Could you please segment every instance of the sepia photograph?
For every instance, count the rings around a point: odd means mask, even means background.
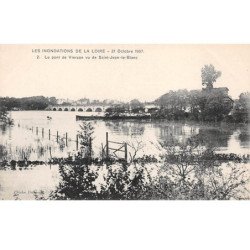
[[[30,250],[59,249],[99,249],[103,250],[164,249],[178,250],[249,249],[250,171],[250,64],[249,1],[150,0],[146,1],[84,0],[38,0],[8,1],[0,0],[0,223],[0,247],[5,250],[20,249]]]
[[[0,200],[250,200],[250,45],[163,45],[146,44],[137,45],[108,44],[88,45],[34,45],[0,45]]]

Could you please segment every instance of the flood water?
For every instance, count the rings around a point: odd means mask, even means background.
[[[168,141],[173,137],[182,143],[189,138],[196,136],[202,141],[208,142],[222,152],[229,153],[245,154],[249,153],[250,147],[250,129],[246,126],[229,126],[225,124],[215,126],[193,123],[174,122],[164,121],[108,121],[96,120],[91,122],[94,128],[94,134],[93,147],[95,156],[99,155],[101,148],[101,144],[105,145],[107,131],[109,135],[109,141],[126,142],[131,145],[140,142],[143,144],[143,150],[139,153],[144,154],[155,154],[158,142],[161,141]],[[14,126],[4,128],[0,126],[0,143],[8,153],[9,160],[22,160],[24,154],[30,160],[47,160],[51,157],[65,157],[77,150],[76,139],[76,135],[80,128],[81,121],[76,121],[76,112],[44,111],[12,111],[11,116],[14,121]],[[53,117],[48,121],[47,116]],[[66,144],[66,132],[68,140]],[[58,143],[57,140],[57,131],[58,133]],[[78,113],[83,115],[83,112]]]
[[[159,149],[157,146],[160,141],[167,141],[174,137],[180,142],[184,142],[189,138],[195,137],[216,147],[218,151],[226,153],[248,154],[250,151],[250,131],[247,125],[243,126],[225,125],[227,124],[216,125],[212,125],[193,123],[161,121],[108,121],[96,120],[91,122],[94,128],[93,150],[96,157],[100,155],[102,144],[105,145],[106,137],[106,132],[108,132],[109,140],[119,142],[128,142],[128,152],[139,143],[143,146],[137,156],[145,154],[157,155]],[[76,114],[81,115],[85,112],[35,111],[11,111],[11,117],[14,121],[14,125],[10,127],[0,127],[0,161],[5,159],[10,160],[23,160],[24,156],[29,160],[34,161],[36,160],[45,161],[52,157],[66,157],[75,153],[77,149],[76,135],[80,128],[81,121],[76,121]],[[4,171],[0,170],[0,194],[9,190],[7,197],[13,196],[16,189],[27,194],[32,190],[51,190],[58,182],[58,170],[56,166],[52,167],[46,166],[41,168],[21,170],[10,170]],[[46,119],[49,115],[52,119]],[[67,134],[67,143],[66,140],[66,132]],[[27,187],[27,179],[29,184]],[[45,179],[46,184],[44,188]]]

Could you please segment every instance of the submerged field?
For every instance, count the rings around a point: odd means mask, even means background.
[[[250,146],[249,126],[238,126],[223,124],[204,124],[162,121],[92,121],[93,131],[93,158],[101,159],[102,147],[105,143],[105,135],[108,131],[110,140],[128,144],[128,163],[110,162],[103,162],[96,164],[92,162],[72,165],[58,160],[62,158],[74,159],[79,149],[79,144],[77,147],[76,137],[80,122],[75,119],[76,112],[30,111],[11,112],[11,116],[14,121],[14,126],[0,128],[1,137],[0,142],[0,160],[1,164],[0,175],[0,199],[123,199],[232,199],[249,199],[249,184],[247,180],[249,176],[249,161],[248,157]],[[167,142],[173,142],[179,145],[186,145],[192,141],[197,141],[200,146],[190,151],[187,147],[178,152],[169,151],[169,145],[162,145]],[[221,156],[212,155],[209,159],[202,159],[205,148],[213,149],[213,153]],[[118,159],[124,158],[124,152],[117,153]],[[201,158],[194,160],[193,156],[199,152]],[[233,188],[228,195],[224,192],[230,188]],[[183,169],[188,173],[184,177]],[[178,158],[170,158],[174,154]],[[211,165],[218,166],[215,170]],[[51,159],[57,159],[53,164]],[[237,195],[231,193],[237,190]],[[48,121],[47,116],[53,117]],[[137,159],[145,159],[138,162]],[[242,179],[243,183],[239,183]]]

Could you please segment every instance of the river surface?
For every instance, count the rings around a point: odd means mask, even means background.
[[[141,148],[139,154],[155,154],[159,141],[168,141],[173,137],[180,142],[184,142],[189,138],[196,136],[199,140],[207,142],[216,147],[219,152],[227,153],[248,154],[250,149],[250,129],[246,126],[229,126],[225,124],[214,126],[205,124],[162,121],[109,121],[96,120],[91,122],[94,128],[93,141],[93,147],[95,156],[99,156],[101,151],[102,144],[105,145],[107,131],[109,135],[109,140],[119,142],[126,142],[135,148],[140,142]],[[24,155],[30,160],[47,160],[51,157],[65,157],[77,150],[76,135],[80,128],[81,121],[76,121],[76,114],[83,114],[83,112],[37,111],[12,111],[11,116],[14,121],[14,126],[4,128],[0,126],[0,144],[4,146],[10,158],[14,160],[22,160]],[[49,115],[52,119],[50,120],[46,119]],[[66,144],[66,132],[68,140]],[[115,147],[118,145],[111,145],[110,146]],[[128,146],[128,150],[133,149]],[[57,131],[58,133],[58,143],[57,140]],[[50,139],[49,136],[49,129],[50,131]]]
[[[159,153],[159,142],[167,141],[173,138],[180,142],[184,142],[190,138],[196,138],[217,148],[217,151],[224,153],[249,154],[250,150],[250,128],[246,125],[242,126],[226,125],[228,124],[212,125],[186,122],[152,121],[135,121],[130,120],[124,121],[108,121],[96,120],[91,122],[94,128],[93,152],[96,157],[100,156],[102,145],[105,145],[106,137],[106,132],[108,132],[109,140],[122,143],[127,141],[129,153],[133,153],[135,148],[139,148],[138,155],[155,155]],[[32,161],[38,160],[42,161],[46,161],[51,157],[66,157],[77,152],[77,148],[76,135],[80,128],[81,121],[76,121],[76,115],[83,115],[85,112],[35,111],[12,111],[10,115],[14,121],[14,125],[10,127],[0,127],[0,161],[5,159],[10,160],[22,160],[25,158]],[[58,171],[56,166],[47,166],[28,169],[24,170],[18,169],[14,171],[10,170],[0,171],[0,199],[1,193],[10,198],[17,190],[26,194],[33,190],[51,190],[58,184]],[[116,148],[120,144],[114,144],[109,146]],[[117,156],[124,157],[124,153],[120,152]],[[66,143],[66,133],[68,138]],[[47,119],[48,116],[53,119]]]

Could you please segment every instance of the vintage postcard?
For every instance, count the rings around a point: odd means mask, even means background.
[[[213,200],[250,199],[250,49],[250,45],[82,45],[44,45],[0,45],[0,200],[178,200]]]

